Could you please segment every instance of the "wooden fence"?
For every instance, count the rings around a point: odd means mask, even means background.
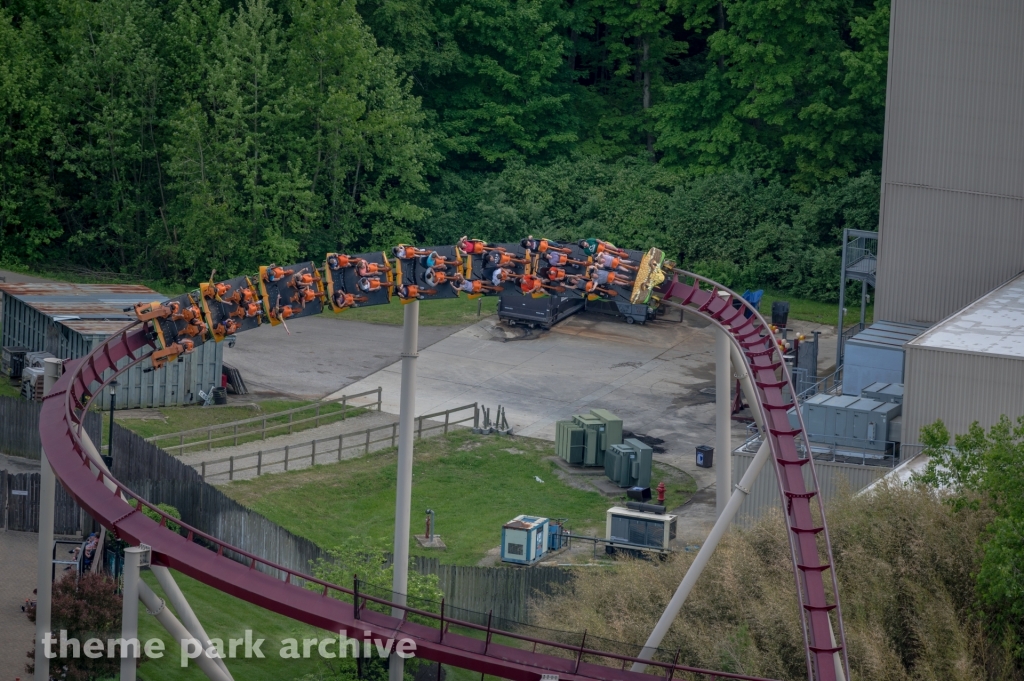
[[[18,457],[39,460],[42,446],[39,431],[39,420],[42,404],[16,398],[0,397],[0,453]],[[86,430],[93,442],[99,442],[102,428],[102,420],[100,414],[88,411],[85,422]]]
[[[39,532],[39,517],[40,473],[28,473],[12,474],[0,469],[0,528],[14,531],[31,532]],[[91,528],[93,521],[82,510],[62,486],[58,484],[56,488],[55,500],[54,533],[60,535],[77,535]]]
[[[291,467],[336,462],[383,448],[397,446],[398,422],[367,429],[280,447],[191,464],[198,469],[203,480],[218,478],[220,482],[257,477],[263,474],[286,471]],[[450,429],[472,421],[475,427],[479,421],[478,403],[474,403],[451,409],[416,417],[415,432],[418,439],[439,430],[446,435]],[[452,418],[458,413],[471,411],[468,415]]]
[[[353,395],[345,395],[335,400],[318,402],[296,408],[241,420],[173,433],[158,435],[147,438],[148,442],[156,443],[168,440],[178,440],[178,444],[162,444],[161,447],[166,451],[176,450],[177,455],[186,451],[212,450],[214,444],[225,447],[229,439],[233,447],[239,445],[239,439],[266,439],[268,431],[281,431],[277,435],[284,434],[284,428],[290,435],[296,426],[308,424],[319,427],[322,421],[329,422],[339,417],[343,421],[351,410],[363,410],[373,405],[378,412],[382,404],[382,387]],[[362,406],[349,404],[350,400],[376,394],[376,400],[372,405]],[[340,405],[340,411],[321,412],[325,405]],[[303,412],[311,412],[310,416],[297,419],[293,417]],[[213,431],[231,431],[214,438]],[[246,427],[257,423],[261,426],[246,429]],[[287,416],[286,423],[280,420]],[[244,429],[239,431],[240,426]]]

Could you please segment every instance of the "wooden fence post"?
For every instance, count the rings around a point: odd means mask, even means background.
[[[213,428],[209,428],[207,432],[208,432],[208,451],[212,450],[212,432]]]
[[[234,455],[229,456],[229,480],[233,480],[234,464]]]
[[[311,443],[311,466],[315,466],[316,446],[317,441],[314,439]]]
[[[233,443],[236,447],[238,443],[238,426],[236,423],[234,426],[234,438]]]
[[[444,435],[447,435],[448,431],[449,422],[450,416],[451,411],[446,411],[445,414],[444,430],[443,431]]]
[[[201,477],[204,482],[205,482],[206,474],[206,463],[204,460],[201,465],[202,468],[201,473]]]
[[[338,455],[337,459],[339,463],[342,459],[343,442],[344,434],[339,434],[338,439]]]
[[[262,474],[262,454],[264,453],[260,449],[257,454],[257,478]]]
[[[365,443],[365,454],[369,454],[370,448],[371,430],[367,428],[366,432]]]
[[[342,421],[347,417],[347,396],[343,396],[341,401],[342,413]]]
[[[418,423],[417,432],[417,439],[422,439],[423,418],[421,417],[417,419]]]
[[[377,390],[377,411],[380,412],[382,408],[382,388],[379,386]]]
[[[316,406],[316,414],[315,427],[319,427],[320,409],[320,403],[318,402]]]
[[[398,424],[393,422],[392,427],[391,446],[393,449],[396,445],[396,441]]]
[[[289,411],[288,418],[289,428],[287,433],[292,434],[292,428],[293,414]]]
[[[284,470],[288,472],[289,459],[289,455],[290,445],[285,445]]]

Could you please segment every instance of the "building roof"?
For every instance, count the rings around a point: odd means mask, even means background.
[[[879,321],[849,339],[848,343],[880,346],[898,350],[930,327],[924,325]]]
[[[525,515],[520,515],[502,526],[507,529],[512,529],[529,530],[541,526],[549,520],[547,518]]]
[[[1015,278],[984,296],[936,325],[913,342],[913,346],[965,353],[1003,356],[1015,358],[1024,358],[1024,272]]]
[[[144,286],[130,285],[51,283],[0,283],[0,291],[84,336],[108,336],[116,332],[135,319],[134,314],[123,310],[140,302],[165,301],[167,297]]]

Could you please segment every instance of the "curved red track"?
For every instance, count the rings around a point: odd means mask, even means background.
[[[156,511],[166,520],[167,516],[92,464],[78,433],[89,398],[99,393],[116,374],[145,359],[144,351],[150,347],[147,329],[134,323],[92,351],[85,359],[68,362],[68,369],[44,401],[40,424],[43,447],[57,477],[87,512],[124,541],[151,545],[153,562],[179,571],[221,591],[315,627],[360,637],[368,629],[376,637],[415,640],[418,657],[516,681],[539,681],[542,674],[556,674],[563,679],[596,679],[604,681],[650,681],[651,676],[624,669],[637,658],[527,637],[511,632],[495,632],[505,637],[561,650],[562,656],[497,644],[448,632],[442,635],[439,615],[405,608],[439,623],[435,628],[371,611],[330,597],[331,591],[352,594],[352,590],[276,565],[185,525],[187,537],[170,531],[123,501],[122,494]],[[760,315],[736,294],[692,274],[678,271],[676,280],[661,287],[664,299],[686,307],[725,328],[745,357],[757,390],[758,406],[764,416],[783,500],[787,503],[786,517],[801,608],[809,678],[824,681],[837,680],[834,652],[840,652],[849,678],[831,551],[820,498],[816,501],[821,525],[815,523],[811,501],[817,493],[806,488],[801,468],[809,462],[816,490],[813,462],[799,457],[798,441],[810,451],[803,429],[790,429],[782,388],[788,384],[793,395],[789,376],[778,352],[775,339]],[[659,675],[704,674],[707,678],[760,680],[756,677],[697,669],[668,663],[643,661]],[[833,645],[829,612],[835,608],[839,643]],[[824,573],[828,571],[835,603],[827,603]],[[292,582],[294,577],[320,586],[316,592]],[[222,555],[226,551],[246,558],[248,565]],[[253,568],[258,565],[278,571],[280,578]],[[825,560],[819,554],[818,535],[823,533]],[[458,621],[459,626],[485,630],[478,625]],[[371,600],[390,605],[387,601],[361,596],[360,603]],[[200,537],[217,551],[195,543]],[[129,357],[127,365],[117,369],[117,362]],[[116,372],[103,379],[103,373],[112,369]],[[602,665],[582,659],[601,659]],[[678,282],[680,275],[693,283]],[[702,280],[713,288],[701,289]]]

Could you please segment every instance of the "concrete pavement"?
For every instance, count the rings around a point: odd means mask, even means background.
[[[32,678],[25,672],[25,665],[28,661],[26,654],[32,649],[35,632],[35,626],[20,609],[26,598],[34,598],[32,594],[36,581],[38,534],[0,531],[0,592],[0,680],[12,681],[17,677],[24,679]]]

